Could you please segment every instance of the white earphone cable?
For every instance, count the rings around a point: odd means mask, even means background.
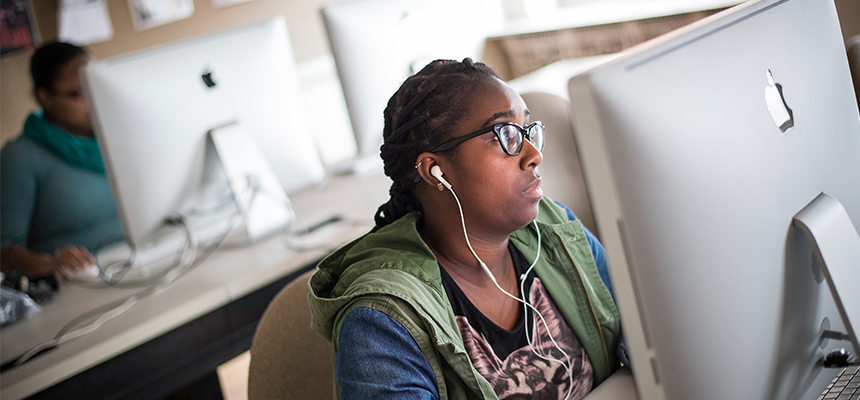
[[[544,360],[557,362],[561,364],[568,374],[570,384],[565,400],[571,395],[573,387],[572,362],[570,357],[558,344],[552,335],[549,326],[543,316],[533,305],[526,301],[524,289],[525,279],[534,267],[539,259],[540,255],[540,232],[535,218],[534,222],[538,238],[538,252],[536,257],[529,268],[520,278],[520,291],[522,298],[515,297],[501,287],[492,273],[487,266],[476,253],[469,240],[462,207],[458,197],[449,183],[440,176],[436,176],[452,194],[458,206],[461,221],[466,242],[471,252],[476,259],[498,289],[507,296],[519,302],[523,303],[524,311],[524,321],[526,330],[526,334],[530,349],[535,355]],[[532,337],[528,331],[528,311],[529,307],[538,316],[545,327],[548,335],[555,348],[561,352],[567,362],[540,354],[534,347]]]

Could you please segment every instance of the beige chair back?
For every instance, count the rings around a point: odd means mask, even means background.
[[[858,104],[860,104],[860,35],[856,35],[848,40],[846,44],[850,69],[853,80],[854,89]]]
[[[311,318],[308,301],[308,281],[313,270],[291,282],[278,293],[268,307],[261,319],[252,343],[248,387],[249,400],[278,399],[331,399],[333,392],[333,372],[332,345],[311,329]]]
[[[532,92],[520,94],[530,112],[530,121],[542,121],[546,127],[546,143],[543,153],[543,161],[538,170],[542,178],[542,187],[545,195],[568,206],[583,224],[593,233],[599,237],[595,224],[590,200],[586,189],[584,177],[570,119],[570,104],[567,100],[552,94],[540,92]]]

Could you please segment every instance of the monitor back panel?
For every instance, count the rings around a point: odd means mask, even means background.
[[[501,8],[497,0],[349,0],[326,5],[321,11],[343,91],[360,156],[377,156],[383,140],[382,134],[384,123],[383,112],[389,100],[406,78],[422,69],[427,63],[436,59],[461,59],[468,57],[478,60],[482,54],[484,38],[502,24]]]
[[[598,227],[607,252],[640,399],[769,399],[800,398],[820,391],[835,373],[814,365],[827,349],[848,343],[819,343],[819,331],[826,325],[837,331],[843,326],[828,289],[814,263],[811,246],[801,231],[791,226],[793,216],[824,191],[843,203],[856,227],[860,217],[860,125],[836,11],[831,0],[770,0],[747,3],[635,48],[617,60],[571,79],[572,117]],[[767,108],[769,69],[793,114],[793,128],[783,133]],[[853,293],[845,301],[860,305],[860,299]]]
[[[289,193],[321,181],[325,172],[310,129],[303,126],[321,121],[305,121],[300,98],[300,89],[286,24],[282,17],[91,64],[85,69],[84,76],[98,135],[125,228],[132,241],[139,244],[153,238],[154,231],[170,213],[184,210],[203,187],[207,171],[207,131],[231,123],[239,123],[256,139],[285,191]]]

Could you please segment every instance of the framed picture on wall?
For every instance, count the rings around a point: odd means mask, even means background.
[[[40,40],[35,20],[29,0],[0,0],[0,58],[5,58],[13,56],[22,51],[33,48],[39,44]]]

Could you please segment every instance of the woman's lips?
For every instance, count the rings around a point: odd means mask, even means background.
[[[541,187],[541,180],[538,176],[523,192],[530,197],[536,198],[538,199],[542,197],[543,193]]]

